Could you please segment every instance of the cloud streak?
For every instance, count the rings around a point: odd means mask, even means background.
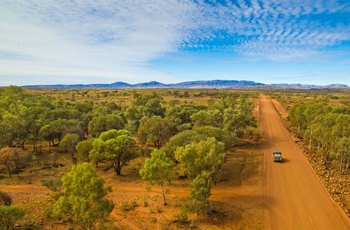
[[[210,18],[208,24],[198,25],[215,29],[213,31],[225,31],[227,41],[233,40],[232,51],[242,57],[249,58],[256,58],[276,60],[293,60],[303,58],[309,58],[324,54],[324,48],[330,48],[350,39],[349,19],[344,17],[345,21],[339,21],[335,13],[349,16],[350,8],[349,4],[342,4],[338,2],[333,2],[332,6],[328,1],[317,1],[316,6],[314,1],[282,1],[276,4],[275,1],[256,1],[258,0],[246,1],[240,0],[233,3],[230,2],[213,7],[208,7],[204,2],[200,5],[203,13],[200,18]],[[212,35],[209,39],[206,32],[203,35],[199,34],[195,34],[195,39],[192,43],[198,46],[198,41],[202,40],[215,39]],[[204,29],[198,31],[207,31]]]

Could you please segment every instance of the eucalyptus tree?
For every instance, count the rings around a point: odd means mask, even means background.
[[[238,140],[237,136],[236,136],[235,132],[228,131],[228,130],[216,127],[210,126],[203,126],[199,127],[194,127],[194,129],[193,130],[199,134],[206,137],[206,138],[211,137],[213,137],[218,141],[223,143],[225,147],[225,150],[228,150],[232,148],[237,144]]]
[[[166,155],[172,159],[175,160],[175,152],[178,147],[183,147],[193,142],[198,142],[201,140],[205,139],[205,137],[201,135],[197,132],[192,130],[185,130],[183,131],[178,133],[170,138],[168,142],[166,144],[162,149],[164,152],[165,150]]]
[[[161,101],[162,103],[163,99],[160,95],[155,92],[139,93],[135,91],[134,90],[133,96],[132,105],[138,107],[140,112],[142,111],[143,115],[144,116],[148,117],[155,116],[159,116],[163,117],[165,109],[161,107]]]
[[[335,144],[333,148],[334,154],[336,159],[337,159],[340,171],[342,174],[346,174],[348,171],[350,164],[350,138],[349,136],[347,137],[343,137],[338,140]]]
[[[314,118],[313,122],[309,124],[307,130],[311,130],[308,132],[310,136],[310,141],[314,140],[313,141],[313,145],[316,146],[317,152],[322,156],[324,163],[328,163],[330,159],[330,155],[332,146],[334,143],[334,139],[332,135],[332,127],[334,126],[336,118],[339,115],[335,114],[330,113],[323,115],[318,115],[318,116]],[[312,147],[312,145],[310,142],[310,146]]]
[[[224,162],[225,158],[224,145],[222,142],[218,142],[213,136],[204,140],[197,142],[193,142],[183,147],[178,147],[175,153],[175,157],[181,164],[187,176],[191,179],[193,179],[203,171],[210,173],[210,179],[213,183],[220,177],[221,173],[221,167]]]
[[[69,152],[71,156],[71,159],[73,163],[76,163],[76,159],[75,154],[76,150],[76,146],[78,143],[80,139],[79,135],[77,134],[73,134],[69,133],[65,135],[61,141],[60,145],[61,145],[64,150]]]
[[[102,133],[98,138],[94,140],[93,144],[93,148],[89,155],[89,159],[97,163],[100,162],[106,163],[110,167],[112,167],[115,171],[117,175],[121,175],[122,168],[127,162],[136,157],[136,142],[133,138],[130,132],[126,130],[113,130],[113,129]]]
[[[210,183],[210,173],[204,171],[200,173],[202,174],[197,175],[193,180],[190,185],[191,189],[190,190],[190,195],[186,202],[185,201],[185,205],[189,211],[194,212],[198,214],[204,214],[209,211],[210,211],[211,207],[210,208],[209,198],[211,194],[212,183]]]
[[[145,121],[139,128],[138,131],[138,136],[139,140],[143,143],[147,143],[152,145],[158,149],[160,148],[168,141],[172,134],[170,128],[171,126],[166,119],[162,118],[158,116],[153,116]]]
[[[191,118],[192,125],[193,123],[195,127],[206,126],[210,126],[208,125],[215,126],[214,121],[214,116],[208,112],[203,110],[201,110],[196,113],[192,114],[190,118]]]
[[[28,107],[22,104],[16,105],[12,104],[8,110],[2,114],[0,121],[0,145],[5,146],[16,147],[14,146],[20,147],[24,149],[24,142],[28,139],[29,133],[29,128],[33,120],[30,119]]]
[[[118,114],[116,113],[111,113],[113,114],[108,114],[94,115],[93,118],[89,121],[88,128],[89,132],[93,137],[97,137],[98,136],[103,132],[113,129],[123,129],[124,127],[124,121],[122,117]]]
[[[144,180],[149,182],[152,185],[159,184],[157,185],[161,186],[164,205],[166,205],[166,198],[165,193],[166,195],[165,187],[164,187],[166,182],[170,183],[174,178],[173,167],[174,167],[174,163],[171,159],[167,157],[164,151],[156,149],[151,153],[151,157],[145,161],[144,167],[139,171],[140,175]]]
[[[106,185],[104,179],[99,176],[91,165],[87,163],[83,163],[72,167],[71,171],[67,175],[62,178],[63,186],[63,195],[58,199],[54,205],[53,216],[66,218],[76,225],[81,227],[84,229],[97,229],[99,223],[106,219],[113,209],[114,207],[113,202],[105,198],[107,194],[112,191],[111,187]]]
[[[193,180],[191,184],[191,194],[188,202],[192,210],[198,213],[203,211],[206,212],[209,208],[209,200],[211,188],[221,176],[222,166],[225,160],[224,143],[218,142],[215,138],[211,137],[204,140],[188,144],[184,147],[178,147],[175,153],[175,157],[181,164],[186,175]]]
[[[83,162],[88,162],[90,161],[89,156],[90,153],[93,148],[93,143],[95,139],[93,138],[88,138],[90,139],[83,140],[77,143],[77,144],[75,147],[76,151],[76,155],[77,159],[81,160]]]
[[[77,125],[77,121],[75,120],[58,119],[53,121],[48,124],[41,127],[39,131],[39,135],[43,138],[48,141],[49,145],[49,149],[51,149],[51,146],[55,146],[59,145],[61,140],[63,136],[64,130],[68,127],[72,127]]]

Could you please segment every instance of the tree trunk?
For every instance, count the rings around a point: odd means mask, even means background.
[[[120,162],[116,162],[115,165],[115,170],[117,175],[120,176],[121,174],[121,163]]]
[[[164,206],[167,205],[166,200],[165,194],[164,185],[161,185],[162,189],[162,193]]]

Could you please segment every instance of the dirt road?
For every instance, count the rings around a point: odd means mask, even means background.
[[[327,230],[332,229],[350,229],[350,220],[343,211],[331,198],[317,177],[301,151],[294,142],[288,132],[284,127],[279,116],[270,101],[265,95],[260,95],[261,120],[261,125],[266,139],[266,143],[264,151],[263,176],[265,199],[264,224],[264,229],[323,229]],[[273,162],[272,153],[274,149],[278,149],[282,151],[283,155],[283,163]]]

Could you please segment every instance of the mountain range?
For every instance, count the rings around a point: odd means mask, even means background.
[[[268,84],[260,83],[252,81],[240,80],[210,80],[206,81],[189,81],[172,84],[166,84],[155,81],[153,81],[135,84],[131,84],[123,82],[116,82],[109,84],[70,84],[66,85],[62,84],[46,85],[26,85],[21,87],[26,88],[51,88],[68,89],[73,88],[77,89],[88,88],[111,89],[134,88],[177,88],[200,89],[235,89],[258,88],[271,88],[294,89],[339,89],[339,88],[348,90],[349,86],[342,84],[334,84],[322,86],[318,85],[296,84]]]

